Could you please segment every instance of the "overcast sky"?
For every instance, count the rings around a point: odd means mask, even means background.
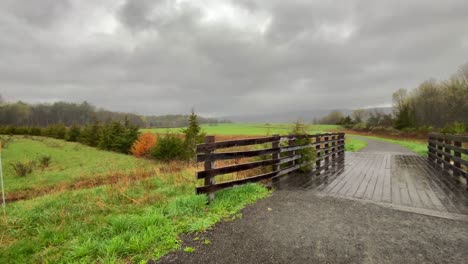
[[[220,116],[225,115],[303,110],[314,108],[347,108],[390,105],[392,92],[399,88],[412,88],[428,78],[444,79],[455,73],[460,65],[468,62],[468,1],[434,0],[410,1],[290,1],[280,0],[250,1],[246,0],[222,1],[88,0],[0,0],[0,92],[8,101],[49,102],[60,100],[79,102],[85,100],[107,109],[148,114],[185,113],[193,106],[200,113]]]

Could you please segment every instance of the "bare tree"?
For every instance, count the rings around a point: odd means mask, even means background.
[[[365,122],[367,119],[369,115],[368,111],[367,111],[364,109],[357,109],[352,112],[352,116],[354,120],[356,123]]]
[[[408,93],[406,89],[400,88],[400,89],[393,93],[392,97],[393,105],[393,109],[396,116],[403,108],[407,102]]]

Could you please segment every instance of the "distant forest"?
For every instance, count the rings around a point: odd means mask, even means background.
[[[468,132],[468,63],[460,67],[457,73],[447,80],[439,81],[432,79],[423,82],[417,87],[411,90],[403,89],[397,90],[393,95],[393,114],[377,111],[362,109],[357,109],[351,115],[345,116],[341,111],[334,111],[319,120],[315,120],[315,123],[330,124],[339,124],[349,128],[358,129],[392,128],[400,130],[416,130],[431,131],[435,129],[441,129],[453,133],[459,133]]]
[[[175,115],[145,116],[131,113],[115,112],[97,108],[87,102],[78,103],[58,102],[51,104],[28,104],[20,101],[13,103],[5,102],[0,95],[0,125],[26,126],[29,127],[45,127],[57,124],[63,124],[66,126],[79,125],[81,126],[91,124],[96,120],[101,122],[118,121],[122,122],[127,118],[131,124],[135,125],[142,128],[161,127],[167,128],[174,127],[184,127],[188,125],[188,115]],[[199,124],[211,124],[226,123],[230,121],[210,118],[199,117]]]

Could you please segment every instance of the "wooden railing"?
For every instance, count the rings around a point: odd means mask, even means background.
[[[435,164],[439,165],[440,167],[456,176],[462,176],[468,179],[468,173],[467,169],[468,165],[468,159],[466,158],[468,154],[468,148],[462,146],[468,142],[468,136],[449,135],[443,134],[432,133],[429,134],[428,149],[428,159]]]
[[[204,162],[204,170],[196,173],[197,179],[204,179],[204,184],[195,189],[198,194],[205,193],[209,194],[210,201],[214,196],[214,192],[238,185],[270,179],[274,180],[282,176],[306,166],[311,166],[312,173],[319,174],[335,163],[344,159],[344,152],[345,140],[344,133],[325,133],[327,134],[303,135],[295,135],[281,136],[277,135],[266,137],[215,142],[214,136],[206,136],[204,144],[197,145],[197,162]],[[244,178],[216,183],[216,176],[253,169],[266,166],[268,172],[255,175]],[[216,167],[216,161],[246,158],[252,158],[261,156],[261,160],[253,161],[221,167]],[[300,164],[302,156],[296,152],[310,147],[316,151],[316,158],[311,161],[305,161]],[[218,151],[226,148],[241,147],[258,145],[263,144],[263,148],[250,150],[236,151]],[[304,138],[309,138],[310,141],[304,145]]]

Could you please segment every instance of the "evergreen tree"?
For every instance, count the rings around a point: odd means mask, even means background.
[[[185,135],[185,140],[184,142],[187,149],[187,155],[190,159],[194,158],[194,157],[196,153],[196,144],[203,143],[206,133],[202,132],[202,130],[200,126],[198,121],[198,117],[195,113],[193,109],[188,119],[188,124],[189,122],[187,129],[184,129],[183,132]]]
[[[71,141],[74,142],[78,141],[79,135],[80,137],[80,131],[81,133],[80,127],[75,124],[71,126],[67,132],[66,139],[67,141]]]
[[[311,163],[316,157],[316,151],[312,147],[308,147],[300,150],[296,150],[296,154],[303,156],[300,159],[296,160],[296,164],[306,163],[307,165],[300,168],[299,167],[299,171],[304,172],[310,172],[312,164]],[[299,136],[295,141],[295,145],[307,145],[311,144],[311,139],[308,137],[300,137],[303,136],[308,135],[307,126],[298,119],[293,125],[290,134],[292,135]]]
[[[78,142],[91,146],[95,147],[99,145],[98,144],[100,140],[102,126],[95,116],[93,119],[93,123],[94,124],[85,126],[81,132],[79,137],[78,138]]]
[[[415,127],[416,125],[416,115],[414,109],[409,105],[411,104],[407,103],[401,106],[400,110],[396,113],[395,124],[395,128],[398,129],[408,128]]]

